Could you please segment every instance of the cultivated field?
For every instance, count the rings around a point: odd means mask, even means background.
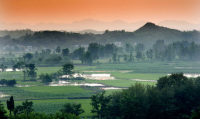
[[[84,81],[73,81],[73,83],[95,83],[107,85],[104,87],[120,87],[127,88],[137,82],[147,85],[156,85],[156,81],[161,77],[171,73],[180,72],[192,74],[200,74],[199,70],[200,68],[200,62],[192,61],[194,62],[160,62],[152,63],[142,62],[127,63],[123,62],[117,63],[108,63],[109,59],[100,59],[99,62],[102,63],[98,66],[94,63],[92,66],[82,65],[79,59],[74,61],[73,62],[75,66],[75,71],[84,74],[112,74],[110,75],[116,79],[112,80],[97,80],[87,79]],[[81,103],[82,107],[86,112],[79,116],[91,116],[90,109],[91,111],[90,99],[66,99],[71,98],[89,97],[97,92],[104,91],[99,89],[103,87],[78,86],[44,86],[44,83],[41,83],[41,80],[33,81],[23,81],[23,71],[17,71],[15,72],[0,72],[0,79],[5,79],[7,80],[16,79],[18,84],[22,85],[22,87],[0,87],[0,92],[6,95],[14,95],[15,105],[20,105],[23,100],[28,99],[33,101],[33,106],[35,111],[42,112],[49,114],[50,113],[54,113],[60,110],[66,102],[72,102]],[[52,73],[57,71],[62,68],[62,66],[50,67],[39,67],[38,68],[36,64],[37,72],[38,77],[42,73]],[[123,89],[111,89],[106,91],[107,95],[111,94],[116,91],[120,91]],[[10,97],[4,97],[0,99],[6,108],[6,101]],[[31,87],[23,87],[23,85],[28,85]]]

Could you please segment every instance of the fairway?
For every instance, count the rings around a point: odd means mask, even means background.
[[[89,90],[85,90],[80,87],[81,86],[32,86],[30,87],[19,87],[19,88],[24,90],[26,91],[37,92],[46,93],[61,94],[76,93],[82,93],[93,92]]]

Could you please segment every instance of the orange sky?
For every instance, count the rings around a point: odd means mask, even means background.
[[[127,22],[146,21],[157,22],[165,20],[180,20],[187,21],[193,23],[200,23],[200,0],[0,0],[0,22],[4,22],[8,23],[13,22],[20,22],[24,23],[35,24],[41,22],[50,23],[48,22],[59,23],[70,23],[74,21],[79,21],[85,19],[93,19],[97,20],[106,21],[122,20]]]

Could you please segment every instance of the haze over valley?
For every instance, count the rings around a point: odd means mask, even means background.
[[[0,119],[23,119],[27,118],[42,119],[83,119],[81,118],[94,119],[200,119],[200,95],[200,27],[199,0],[16,0],[0,0]]]

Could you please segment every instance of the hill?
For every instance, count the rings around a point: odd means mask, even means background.
[[[166,27],[159,26],[153,23],[148,22],[134,32],[130,32],[123,30],[117,30],[111,31],[107,30],[101,34],[99,34],[101,32],[97,32],[92,30],[88,30],[78,33],[73,32],[55,31],[39,31],[35,32],[32,34],[27,34],[21,37],[14,40],[4,38],[4,37],[0,38],[1,44],[2,45],[13,44],[18,43],[16,44],[29,45],[39,47],[42,45],[46,47],[50,47],[54,48],[55,46],[66,47],[70,47],[76,45],[88,44],[92,42],[96,42],[102,44],[112,43],[117,42],[122,42],[123,44],[128,43],[134,44],[135,43],[144,43],[147,47],[153,45],[156,41],[157,40],[164,40],[166,44],[167,43],[171,43],[177,41],[184,41],[200,43],[200,32],[193,30],[195,31],[180,31],[175,29],[171,29]],[[88,32],[89,33],[84,33],[84,32]]]
[[[200,43],[200,33],[197,31],[180,31],[175,29],[171,29],[169,28],[156,25],[153,23],[148,22],[143,26],[134,32],[134,36],[135,40],[137,40],[144,43],[146,42],[148,45],[149,43],[151,44],[155,42],[155,41],[160,39],[165,41],[165,43],[171,43],[177,41],[185,41],[192,42],[192,41]]]

